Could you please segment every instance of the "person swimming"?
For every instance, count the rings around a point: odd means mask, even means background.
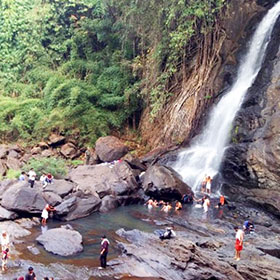
[[[167,204],[162,207],[161,211],[165,211],[163,212],[168,213],[172,208],[172,207],[168,201]]]
[[[178,210],[182,210],[182,205],[180,201],[177,201],[175,206],[175,210],[178,211]]]

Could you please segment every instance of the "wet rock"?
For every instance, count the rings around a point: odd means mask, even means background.
[[[9,210],[16,211],[21,211],[31,213],[41,213],[41,212],[44,207],[46,203],[46,202],[43,198],[41,192],[40,192],[35,188],[30,188],[27,183],[21,182],[17,182],[17,183],[8,188],[4,193],[2,197],[1,205],[5,208]]]
[[[124,162],[119,163],[114,164],[102,164],[90,166],[89,165],[79,166],[75,169],[71,170],[69,174],[70,179],[77,184],[79,189],[86,193],[87,192],[94,194],[98,194],[100,198],[102,198],[107,195],[130,194],[137,190],[138,186],[132,171],[130,167]]]
[[[36,239],[38,243],[42,244],[44,247],[46,251],[62,256],[69,256],[74,255],[82,251],[83,251],[82,241],[82,237],[80,233],[74,230],[71,230],[63,228],[58,228],[54,229],[51,229],[47,231],[41,235]]]
[[[33,246],[27,246],[27,249],[34,255],[39,255],[40,253],[39,249],[37,247]]]
[[[72,197],[62,202],[61,204],[56,207],[56,210],[55,215],[58,216],[65,216],[71,211],[75,209],[77,200],[77,197]]]
[[[69,194],[73,189],[76,185],[73,183],[69,181],[61,179],[55,179],[52,184],[48,184],[44,190],[47,191],[53,192],[62,197],[62,198]]]
[[[101,201],[98,197],[92,196],[90,197],[85,199],[77,198],[76,202],[75,203],[75,208],[64,217],[62,217],[62,220],[69,221],[81,218],[88,216],[94,212],[98,211],[101,203]]]
[[[18,214],[12,211],[10,211],[0,206],[0,221],[5,220],[13,220],[17,218],[18,216]]]
[[[52,146],[56,146],[60,144],[63,144],[65,140],[65,137],[60,135],[54,134],[52,134],[49,138],[49,140],[48,145]]]
[[[244,279],[230,264],[210,257],[210,253],[204,252],[191,241],[179,236],[169,240],[160,241],[158,236],[142,232],[137,230],[127,231],[121,229],[116,232],[117,234],[131,243],[129,244],[123,242],[119,242],[119,246],[122,250],[124,254],[122,259],[126,265],[126,271],[138,277],[162,277],[164,274],[164,279],[172,279],[176,280],[187,279],[230,279],[235,280],[240,279]],[[147,248],[148,244],[152,244],[152,250]],[[132,265],[134,271],[128,269]],[[123,267],[121,263],[118,266]]]
[[[114,196],[110,195],[106,195],[102,200],[102,203],[99,210],[102,213],[109,212],[111,210],[116,208],[120,205],[119,200],[119,199]]]
[[[152,196],[159,199],[166,199],[168,200],[173,198],[177,199],[181,199],[183,194],[193,193],[192,192],[191,188],[181,180],[181,176],[172,169],[164,166],[154,165],[149,167],[144,175],[143,186],[144,191],[147,195]]]
[[[98,157],[101,161],[105,162],[109,162],[120,159],[123,156],[128,152],[128,148],[117,138],[113,136],[105,136],[107,137],[102,137],[97,140],[96,143],[95,150]]]
[[[43,190],[42,195],[44,199],[47,203],[53,205],[51,206],[55,206],[61,203],[62,202],[62,198],[57,194],[53,192],[48,191],[44,191]]]
[[[78,152],[76,146],[74,144],[70,143],[68,143],[64,144],[61,148],[60,153],[66,158],[73,159],[78,156]]]

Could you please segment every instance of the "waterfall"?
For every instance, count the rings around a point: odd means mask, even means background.
[[[218,173],[225,149],[228,142],[233,121],[237,112],[240,108],[245,95],[247,91],[251,86],[255,80],[261,67],[274,25],[280,13],[280,1],[269,10],[258,26],[251,40],[247,54],[243,58],[239,67],[237,77],[231,88],[227,91],[223,97],[210,113],[208,123],[201,134],[197,136],[189,148],[179,153],[178,158],[173,167],[183,178],[183,180],[196,191],[198,187],[206,174],[212,177]]]

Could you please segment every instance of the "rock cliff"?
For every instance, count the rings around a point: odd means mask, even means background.
[[[150,108],[146,108],[142,116],[140,127],[142,137],[144,141],[152,147],[163,145],[177,144],[182,142],[187,143],[201,129],[206,118],[208,110],[213,103],[217,102],[220,97],[223,93],[232,83],[236,69],[239,55],[243,47],[254,28],[261,17],[276,1],[255,1],[241,0],[243,1],[231,0],[219,19],[218,18],[211,33],[205,35],[198,44],[191,59],[187,63],[188,67],[182,71],[181,79],[174,81],[174,90],[172,97],[161,112],[158,117],[151,122],[150,115]]]

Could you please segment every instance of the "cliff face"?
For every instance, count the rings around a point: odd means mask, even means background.
[[[237,65],[237,60],[238,54],[244,44],[262,15],[275,1],[253,0],[232,0],[219,20],[217,20],[215,27],[211,33],[205,36],[199,45],[196,53],[189,63],[182,76],[182,80],[176,82],[176,90],[172,97],[156,119],[150,121],[150,109],[146,108],[141,119],[140,128],[143,140],[152,147],[157,147],[163,145],[170,145],[187,142],[202,128],[207,115],[208,110],[213,103],[217,102],[222,93],[231,85]]]
[[[223,177],[229,182],[231,186],[241,186],[249,188],[253,188],[257,187],[265,189],[279,189],[280,173],[280,81],[280,18],[274,28],[274,31],[268,47],[267,54],[261,70],[255,82],[248,92],[242,107],[236,118],[232,135],[232,143],[225,156],[222,168]]]

